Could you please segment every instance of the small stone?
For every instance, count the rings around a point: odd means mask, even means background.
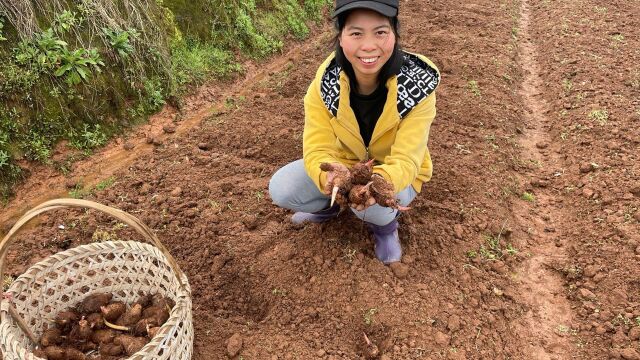
[[[156,146],[160,146],[163,145],[163,140],[161,138],[157,137],[153,137],[151,143]]]
[[[586,188],[585,187],[582,191],[583,196],[589,199],[592,198],[595,193],[592,189]]]
[[[630,330],[628,335],[629,339],[633,341],[638,340],[640,339],[640,327],[636,326]]]
[[[76,187],[77,186],[77,182],[74,180],[70,179],[65,182],[65,187],[69,189],[72,189]]]
[[[154,142],[154,138],[151,134],[147,135],[145,140],[147,144],[152,144]]]
[[[400,262],[395,262],[390,264],[390,267],[392,271],[397,278],[402,279],[406,278],[408,275],[409,270],[409,266]]]
[[[620,354],[624,360],[640,360],[640,355],[635,349],[631,348],[620,349]]]
[[[583,173],[588,173],[594,170],[595,169],[592,163],[587,162],[583,162],[585,163],[580,164],[580,172]]]
[[[584,268],[584,274],[586,277],[590,277],[590,278],[596,275],[598,271],[598,270],[597,266],[593,265],[589,265]]]
[[[227,341],[227,354],[229,358],[233,358],[239,353],[242,348],[243,344],[243,340],[240,334],[236,333],[234,335],[230,337]]]
[[[198,145],[197,145],[199,149],[206,151],[210,149],[211,148],[210,144],[202,142],[203,143],[198,143]]]
[[[128,151],[129,151],[135,148],[135,144],[131,142],[126,142],[125,144],[124,142],[123,148]]]
[[[181,187],[176,187],[175,189],[171,191],[171,195],[175,197],[178,197],[182,195],[183,189],[182,191]]]
[[[396,287],[394,290],[394,293],[399,296],[400,294],[401,296],[404,292],[404,288],[400,287]]]
[[[585,288],[581,288],[579,291],[579,293],[582,298],[591,299],[595,299],[596,297],[596,295],[591,291],[590,290]]]
[[[595,331],[596,333],[596,334],[600,335],[604,335],[607,331],[607,329],[603,326],[598,326]]]
[[[620,330],[613,335],[611,339],[612,343],[613,346],[614,344],[614,347],[621,347],[626,344],[629,340],[622,330]]]
[[[543,149],[547,148],[549,144],[546,142],[538,142],[537,141],[536,146],[539,149]]]
[[[459,239],[463,239],[464,233],[463,228],[461,224],[455,224],[454,227],[454,231],[455,237]]]
[[[497,296],[503,296],[504,292],[498,288],[496,287],[493,288],[493,293]]]
[[[173,125],[169,124],[163,126],[163,131],[166,133],[170,133],[168,134],[175,133],[176,129],[177,128]]]
[[[325,355],[326,353],[327,352],[323,349],[319,349],[316,353],[317,356],[321,357]]]
[[[437,331],[434,337],[437,344],[441,346],[448,346],[450,342],[450,336],[439,331]]]
[[[461,323],[460,317],[456,315],[451,315],[448,320],[447,327],[451,332],[454,332],[460,329]]]

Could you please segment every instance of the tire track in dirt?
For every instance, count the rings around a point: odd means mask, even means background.
[[[562,229],[554,228],[553,220],[563,218],[562,210],[555,205],[556,197],[552,189],[546,187],[544,173],[548,173],[550,169],[554,169],[554,176],[558,176],[563,172],[558,169],[560,160],[557,154],[547,150],[550,137],[546,130],[548,106],[541,98],[542,83],[539,66],[536,61],[537,51],[530,38],[529,26],[531,21],[529,4],[523,0],[520,7],[519,38],[519,54],[520,64],[524,71],[521,94],[526,111],[524,112],[526,128],[520,142],[524,156],[528,157],[535,166],[529,173],[530,182],[535,188],[535,198],[533,207],[514,205],[514,215],[519,224],[526,228],[529,238],[531,256],[520,265],[519,272],[520,292],[521,301],[530,306],[530,310],[519,322],[517,326],[521,330],[530,332],[533,336],[529,341],[529,351],[532,359],[569,359],[573,347],[566,335],[571,331],[572,309],[564,294],[562,275],[554,270],[554,265],[565,261],[567,257],[561,241]]]

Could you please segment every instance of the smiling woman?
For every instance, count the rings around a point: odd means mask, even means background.
[[[303,159],[289,164],[278,170],[271,179],[269,190],[275,204],[295,211],[291,222],[324,222],[337,216],[341,205],[350,208],[356,216],[366,222],[375,240],[375,253],[378,259],[386,264],[401,260],[402,251],[399,239],[397,217],[415,197],[432,175],[432,164],[427,145],[430,126],[435,116],[435,90],[440,80],[440,76],[434,64],[424,56],[400,50],[398,30],[398,1],[389,0],[371,1],[338,0],[334,13],[336,28],[336,50],[321,65],[305,97],[305,124],[303,140]]]

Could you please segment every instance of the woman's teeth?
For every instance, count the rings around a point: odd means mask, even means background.
[[[377,59],[377,57],[372,57],[374,58],[360,58],[362,62],[367,63],[372,63],[376,61]]]

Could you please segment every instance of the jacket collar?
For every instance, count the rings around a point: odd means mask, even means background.
[[[404,62],[397,76],[397,99],[396,103],[398,112],[400,118],[404,118],[414,107],[429,96],[436,88],[440,81],[440,75],[434,65],[417,55],[403,51]],[[340,80],[342,69],[336,62],[334,57],[325,70],[321,82],[321,96],[327,109],[335,116],[337,116],[339,106],[341,85]],[[348,91],[346,95],[348,98]]]

